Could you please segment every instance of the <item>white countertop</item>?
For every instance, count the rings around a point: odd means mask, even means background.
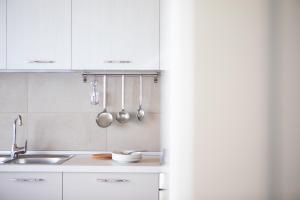
[[[92,159],[92,155],[76,155],[60,165],[33,165],[11,164],[0,164],[0,172],[67,172],[101,172],[116,172],[120,173],[124,172],[137,173],[160,173],[162,168],[160,161],[160,156],[148,156],[144,155],[142,160],[140,162],[136,163],[121,164],[111,160],[101,160],[93,158]]]

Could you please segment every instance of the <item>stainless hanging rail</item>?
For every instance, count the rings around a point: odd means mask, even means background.
[[[87,72],[82,73],[83,81],[83,82],[87,82],[88,75],[89,76],[101,76],[105,75],[110,76],[120,76],[124,75],[129,76],[141,76],[139,75],[146,76],[153,76],[155,84],[156,83],[158,82],[158,78],[160,74],[160,72],[158,71],[152,71],[146,72],[148,71],[136,72],[125,72],[127,71],[122,72],[118,71],[119,72],[94,72],[96,73],[91,72],[87,73]]]

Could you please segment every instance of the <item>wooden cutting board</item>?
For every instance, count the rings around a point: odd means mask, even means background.
[[[93,159],[104,160],[111,160],[112,158],[112,154],[93,154],[92,157]]]

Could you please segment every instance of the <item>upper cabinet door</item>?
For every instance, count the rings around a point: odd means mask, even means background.
[[[0,0],[0,69],[5,69],[6,67],[6,0]]]
[[[72,0],[72,69],[82,69],[129,70],[159,70],[159,0]]]
[[[71,69],[71,0],[9,0],[7,3],[7,69],[44,70],[53,69]]]

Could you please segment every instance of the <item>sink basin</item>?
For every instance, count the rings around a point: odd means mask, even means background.
[[[66,161],[72,157],[72,155],[20,155],[19,158],[7,162],[5,163],[12,164],[31,164],[52,165],[57,165],[61,164]]]
[[[0,158],[0,164],[4,163],[10,160],[10,156],[8,155],[1,155]]]

